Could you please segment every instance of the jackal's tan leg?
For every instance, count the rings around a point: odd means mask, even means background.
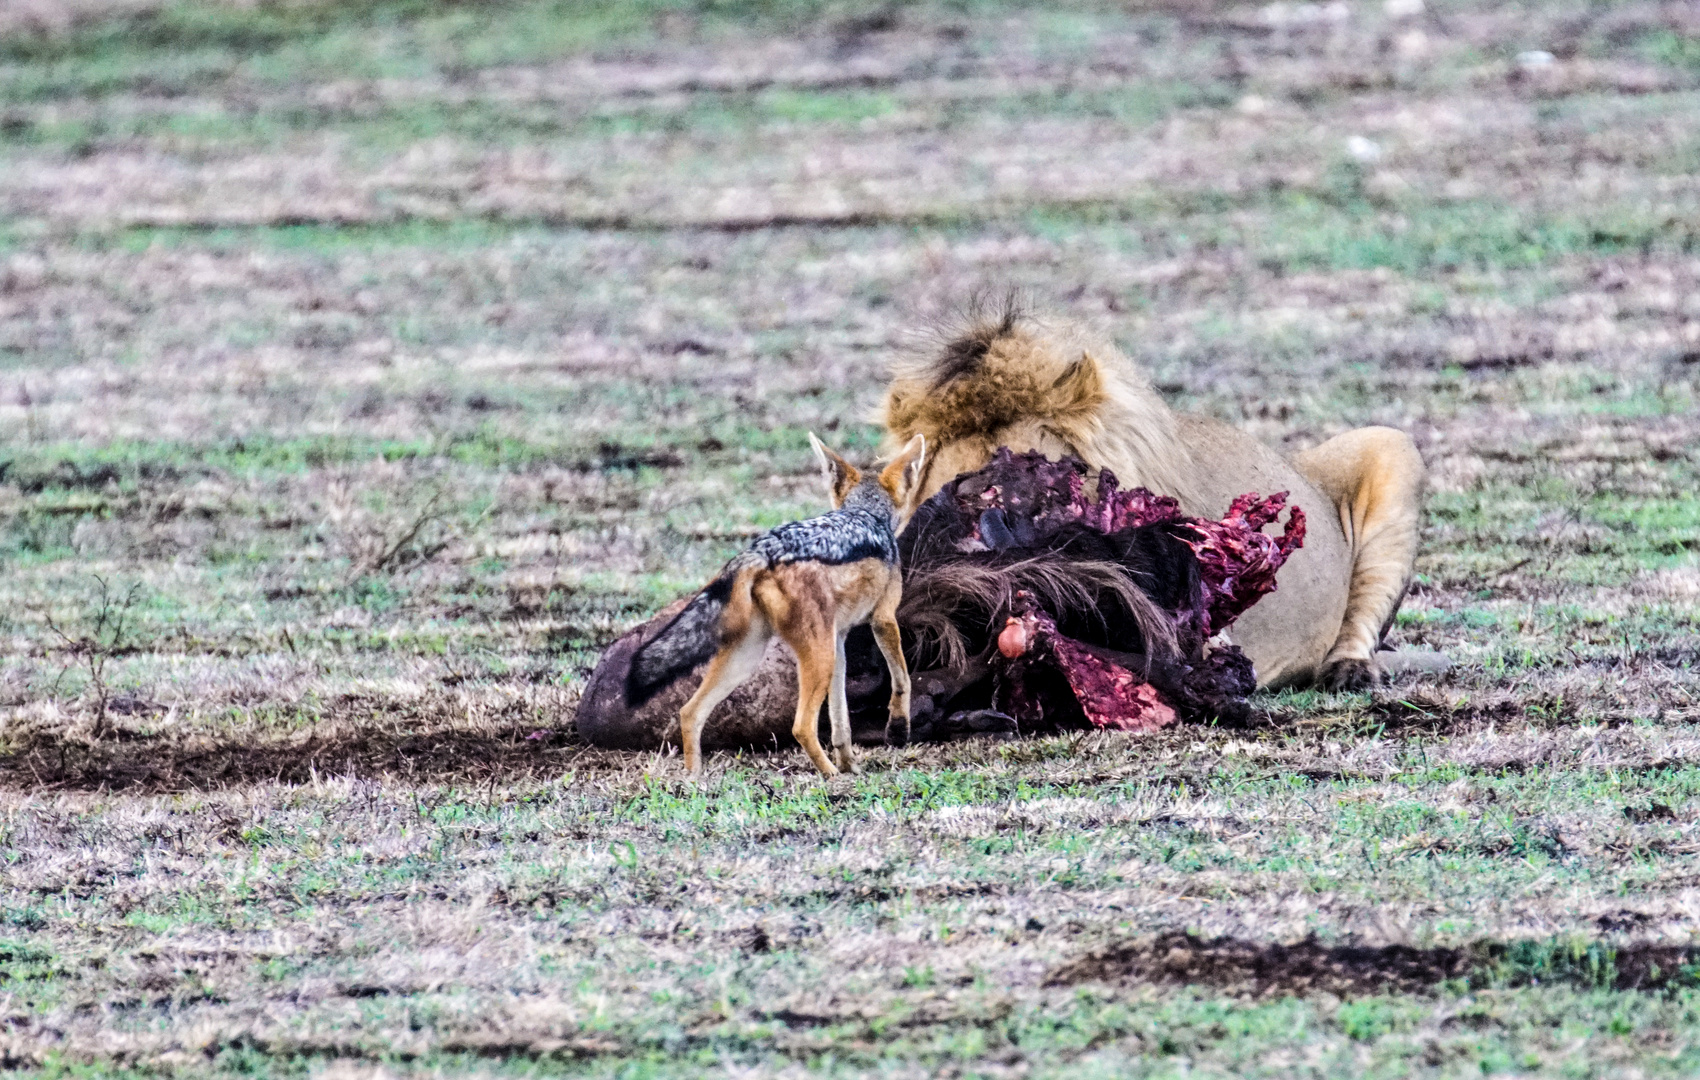
[[[818,770],[827,777],[838,771],[824,753],[818,738],[818,720],[821,707],[831,689],[835,657],[833,600],[819,566],[805,563],[779,567],[756,581],[753,593],[755,603],[768,622],[796,655],[799,696],[792,732]]]
[[[834,761],[838,769],[843,772],[852,773],[856,771],[853,750],[851,725],[848,710],[846,681],[847,667],[845,652],[845,634],[835,628],[835,661],[828,700]]]
[[[901,600],[901,582],[894,579],[893,584],[882,597],[871,616],[871,627],[877,644],[888,666],[892,687],[886,731],[886,743],[892,746],[906,745],[910,738],[911,687],[905,659],[901,649],[901,634],[894,614]]]
[[[680,734],[686,771],[693,776],[701,773],[701,738],[703,726],[715,707],[752,674],[759,665],[771,634],[758,617],[740,639],[727,645],[711,660],[698,689],[680,710]]]
[[[1373,655],[1411,580],[1418,543],[1425,469],[1411,437],[1393,428],[1371,427],[1347,432],[1295,457],[1292,462],[1335,502],[1345,534],[1353,552],[1353,568],[1347,608],[1338,636],[1319,671],[1319,681],[1333,689],[1355,689],[1371,685],[1379,678]]]
[[[838,770],[828,758],[819,741],[818,732],[820,708],[829,695],[834,675],[835,651],[830,628],[823,628],[826,632],[807,635],[787,635],[786,640],[797,655],[799,697],[792,733],[817,769],[825,776],[837,775]]]

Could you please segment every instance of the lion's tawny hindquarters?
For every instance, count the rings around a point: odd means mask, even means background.
[[[1292,462],[1334,501],[1354,558],[1347,608],[1339,634],[1321,669],[1323,683],[1339,689],[1361,688],[1377,681],[1374,654],[1412,579],[1419,538],[1425,467],[1410,435],[1393,428],[1371,427],[1347,432],[1295,457]]]
[[[1176,429],[1198,462],[1216,462],[1216,468],[1193,476],[1199,502],[1181,501],[1184,511],[1217,519],[1241,493],[1289,492],[1289,505],[1306,511],[1308,526],[1304,543],[1278,572],[1278,588],[1243,613],[1227,634],[1253,661],[1260,688],[1310,684],[1338,637],[1347,608],[1353,551],[1333,510],[1334,500],[1292,462],[1281,457],[1243,431],[1215,418],[1176,414]]]

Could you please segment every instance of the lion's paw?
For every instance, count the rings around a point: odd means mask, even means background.
[[[1319,680],[1324,689],[1335,692],[1345,692],[1370,690],[1381,682],[1380,671],[1373,660],[1360,658],[1343,658],[1326,664]]]

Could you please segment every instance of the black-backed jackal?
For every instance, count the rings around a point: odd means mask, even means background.
[[[633,655],[625,689],[627,699],[634,707],[707,660],[702,684],[680,711],[680,735],[687,772],[701,773],[701,728],[713,709],[756,670],[772,637],[779,636],[797,657],[799,696],[792,733],[822,775],[855,770],[845,682],[844,636],[854,627],[871,620],[874,637],[891,673],[889,740],[907,742],[910,707],[910,684],[895,616],[902,595],[896,538],[907,518],[911,492],[923,471],[925,438],[917,434],[877,475],[869,478],[810,434],[810,441],[830,485],[834,509],[827,514],[774,528],[737,556],[666,627]],[[819,745],[818,717],[823,700],[828,701],[835,764]]]

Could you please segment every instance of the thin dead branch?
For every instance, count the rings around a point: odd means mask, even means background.
[[[94,733],[98,737],[108,732],[107,717],[111,694],[106,675],[107,663],[123,646],[125,634],[132,610],[140,594],[141,586],[135,583],[120,597],[116,596],[106,579],[94,574],[99,590],[98,600],[86,633],[74,634],[55,618],[50,610],[43,606],[42,613],[45,624],[60,641],[64,652],[70,656],[59,678],[72,666],[81,666],[87,674],[89,686],[95,697]]]

